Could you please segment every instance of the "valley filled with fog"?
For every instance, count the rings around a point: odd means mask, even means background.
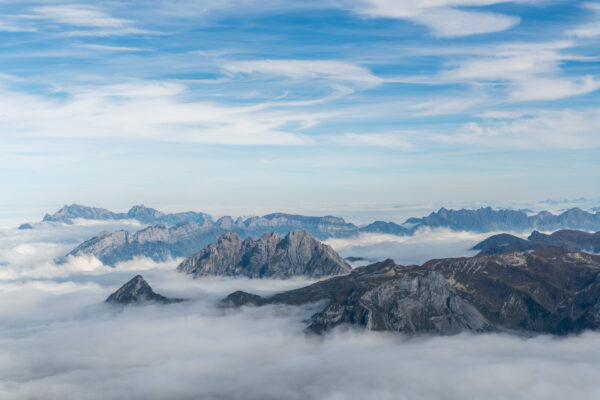
[[[180,259],[161,263],[142,258],[118,264],[116,268],[105,266],[93,257],[69,258],[66,263],[56,264],[54,260],[100,230],[139,229],[139,224],[132,221],[109,222],[77,221],[74,225],[46,224],[33,230],[18,230],[10,225],[0,228],[0,397],[15,399],[44,398],[96,399],[99,392],[106,399],[146,398],[271,399],[430,399],[477,399],[493,392],[496,399],[594,399],[600,396],[597,370],[600,364],[600,334],[590,333],[563,338],[542,335],[528,338],[505,334],[406,337],[398,334],[372,332],[342,327],[324,335],[307,334],[305,321],[316,311],[315,307],[278,305],[224,309],[217,306],[220,299],[237,289],[264,295],[303,286],[314,281],[303,279],[194,278],[174,271]],[[368,234],[346,239],[331,239],[327,242],[345,256],[364,257],[365,263],[391,257],[401,264],[422,263],[429,258],[472,255],[471,247],[487,235],[441,230],[425,230],[411,237]],[[159,294],[191,300],[177,304],[116,307],[103,303],[107,296],[139,272]]]

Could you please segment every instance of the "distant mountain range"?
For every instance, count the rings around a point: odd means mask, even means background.
[[[278,304],[300,305],[324,301],[324,307],[309,319],[308,330],[319,333],[328,331],[344,323],[372,330],[401,332],[409,334],[426,333],[447,335],[462,332],[510,331],[564,335],[589,329],[596,330],[600,328],[600,257],[555,247],[541,250],[467,258],[432,260],[420,266],[400,266],[389,260],[356,269],[347,275],[330,278],[302,288],[281,293],[266,298],[240,291],[232,293],[221,302],[223,306]]]
[[[304,276],[314,278],[318,278],[349,273],[352,268],[329,246],[320,242],[304,231],[296,230],[288,233],[283,239],[279,237],[275,233],[265,234],[256,240],[248,237],[242,241],[236,232],[227,233],[220,237],[216,243],[211,244],[200,252],[189,257],[178,266],[177,270],[197,277],[202,276],[243,276],[251,278],[288,278],[294,276]]]
[[[208,214],[193,212],[185,212],[169,214],[164,214],[157,210],[140,205],[134,206],[126,213],[115,213],[103,208],[96,208],[73,204],[68,206],[66,205],[53,214],[46,214],[43,219],[43,222],[60,222],[68,224],[72,224],[74,219],[103,220],[122,220],[131,219],[136,220],[144,224],[152,225],[157,224],[175,225],[181,222],[191,222],[202,225],[211,223],[212,219]]]
[[[201,250],[227,232],[236,232],[242,240],[247,237],[259,237],[266,233],[275,233],[281,237],[294,230],[303,230],[320,240],[350,237],[363,233],[389,234],[402,236],[413,235],[418,229],[439,227],[477,232],[543,230],[569,229],[600,230],[600,212],[590,213],[574,207],[556,216],[546,211],[530,216],[525,211],[503,210],[494,210],[490,207],[473,210],[450,210],[443,208],[423,218],[410,218],[402,224],[379,221],[360,227],[346,221],[342,218],[330,216],[314,217],[291,214],[277,213],[243,219],[226,216],[214,221],[207,214],[191,212],[167,214],[142,206],[134,206],[126,213],[116,213],[103,209],[73,205],[64,207],[56,213],[45,217],[45,221],[71,223],[76,218],[108,220],[133,219],[149,224],[161,222],[132,234],[125,231],[103,232],[78,246],[69,255],[94,255],[108,265],[142,256],[162,261],[171,257],[187,257]]]
[[[62,208],[54,214],[47,214],[42,221],[72,223],[76,218],[99,220],[115,220],[134,219],[148,225],[161,224],[172,226],[182,222],[189,222],[201,225],[213,226],[228,231],[244,232],[249,235],[255,235],[268,227],[277,234],[284,235],[291,230],[298,229],[306,230],[319,239],[350,236],[360,232],[385,233],[397,235],[410,235],[422,227],[445,227],[455,230],[473,231],[477,232],[539,230],[573,229],[600,230],[600,208],[594,208],[595,213],[573,208],[556,215],[546,211],[531,216],[522,210],[495,210],[490,207],[469,210],[465,209],[454,210],[443,208],[422,218],[410,218],[401,224],[392,222],[376,221],[368,225],[359,227],[340,218],[331,216],[315,217],[281,213],[268,214],[261,217],[240,218],[234,219],[229,216],[222,217],[215,222],[208,214],[196,212],[186,212],[166,214],[154,209],[140,205],[132,207],[127,213],[117,213],[101,208],[88,207],[74,204]]]
[[[592,233],[574,230],[560,230],[550,234],[543,234],[535,230],[526,240],[510,234],[500,234],[492,236],[474,246],[472,250],[479,250],[478,256],[496,254],[524,251],[538,249],[542,249],[554,246],[571,250],[582,251],[593,253],[600,253],[600,232]]]

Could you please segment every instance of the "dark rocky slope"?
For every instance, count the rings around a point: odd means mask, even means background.
[[[262,278],[266,277],[285,278],[295,276],[318,277],[330,276],[349,273],[351,268],[331,247],[322,243],[315,239],[307,232],[298,230],[289,232],[283,239],[273,233],[265,234],[256,240],[249,237],[242,241],[236,232],[223,234],[216,243],[211,244],[199,253],[193,255],[185,260],[178,266],[177,270],[195,276],[243,276],[251,278]]]
[[[107,298],[105,302],[111,304],[126,305],[135,304],[156,303],[167,304],[185,301],[182,299],[177,299],[167,298],[154,292],[147,282],[145,281],[141,275],[137,275],[118,289]]]
[[[264,298],[242,292],[233,293],[222,301],[224,305],[263,304],[279,303],[296,305],[324,301],[324,308],[309,320],[309,330],[323,332],[344,323],[374,330],[387,330],[412,334],[419,333],[452,334],[463,331],[511,330],[530,333],[569,334],[600,327],[600,257],[553,247],[544,250],[468,258],[432,260],[421,266],[399,266],[390,260],[355,269],[349,275],[331,278],[306,287],[281,293],[268,298]]]
[[[500,234],[492,236],[474,246],[472,250],[480,250],[477,256],[506,253],[536,249],[542,249],[550,247],[560,247],[571,250],[582,251],[594,253],[600,253],[600,232],[594,233],[572,230],[561,230],[550,234],[545,234],[535,231],[529,236],[527,240],[508,234]]]

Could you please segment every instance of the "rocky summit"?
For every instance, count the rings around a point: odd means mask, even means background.
[[[183,261],[178,267],[178,271],[197,276],[243,276],[251,278],[286,278],[294,276],[303,276],[315,278],[349,273],[351,268],[331,247],[320,242],[304,231],[296,230],[288,233],[283,239],[274,233],[265,234],[256,240],[249,237],[243,240],[234,232],[224,234],[214,243]]]
[[[512,331],[527,333],[544,333],[561,335],[580,332],[587,329],[596,330],[600,328],[600,257],[555,247],[538,251],[491,255],[479,257],[432,260],[421,266],[400,266],[389,260],[355,269],[350,274],[321,281],[303,288],[288,291],[265,298],[243,292],[235,292],[222,301],[225,306],[280,304],[296,305],[323,302],[324,307],[310,318],[308,329],[315,332],[324,332],[344,323],[372,330],[396,331],[410,334],[427,333],[448,335],[460,332]]]
[[[185,301],[182,299],[176,299],[168,298],[154,292],[148,283],[143,278],[141,275],[137,275],[118,289],[106,299],[106,303],[122,305],[152,303],[158,303],[165,304]]]

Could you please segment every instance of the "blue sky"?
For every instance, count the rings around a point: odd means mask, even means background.
[[[334,0],[293,2],[280,0],[178,1],[37,2],[0,0],[0,207],[52,208],[72,202],[122,209],[138,202],[167,209],[196,209],[218,214],[251,214],[271,211],[328,212],[347,216],[358,210],[381,210],[394,205],[449,205],[529,203],[548,198],[600,198],[600,119],[599,106],[600,2],[460,0]]]

